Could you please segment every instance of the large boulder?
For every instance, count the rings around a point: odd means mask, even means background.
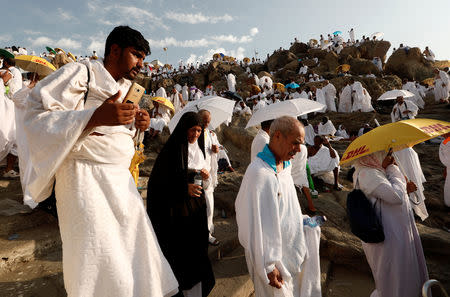
[[[143,75],[145,74],[139,73],[134,80],[134,82],[138,83],[140,85],[145,88],[148,93],[151,89],[151,82],[152,82],[150,77]]]
[[[375,57],[379,57],[384,62],[386,58],[386,54],[391,46],[390,42],[386,41],[369,41],[362,43],[358,48],[358,49],[361,54],[361,58],[371,60]]]
[[[294,42],[292,46],[289,49],[289,51],[293,53],[298,57],[302,56],[305,54],[307,54],[309,48],[307,44],[298,42]]]
[[[275,52],[272,56],[270,56],[267,62],[267,66],[269,71],[276,71],[282,68],[286,65],[293,61],[297,61],[298,60],[297,56],[288,50],[281,50],[283,51],[279,51]]]
[[[351,46],[350,47],[346,47],[342,49],[338,57],[338,59],[340,64],[349,64],[349,61],[352,59],[361,57],[361,53],[359,51],[357,47]]]
[[[372,61],[364,59],[356,58],[352,58],[354,59],[350,59],[348,63],[349,63],[351,67],[350,71],[354,74],[359,75],[369,74],[370,73],[378,75],[379,71]]]
[[[249,66],[251,70],[252,73],[258,73],[262,71],[267,71],[267,68],[265,64],[261,64],[257,63],[259,64],[252,64]]]
[[[290,69],[283,68],[275,73],[275,81],[280,82],[281,82],[284,84],[288,81],[292,80],[293,78],[296,82],[298,77],[298,76],[296,71],[288,70]]]
[[[169,78],[165,78],[160,80],[157,82],[157,88],[164,87],[166,90],[167,92],[168,88],[169,88],[173,87],[175,84],[174,80]]]
[[[314,69],[315,72],[320,74],[324,74],[326,72],[335,72],[335,70],[339,65],[338,56],[333,52],[326,52],[325,56],[321,59],[320,60],[319,58],[320,62],[319,66]]]
[[[432,64],[425,60],[422,55],[420,48],[411,48],[407,53],[404,49],[400,49],[394,52],[389,58],[385,66],[385,72],[390,74],[394,74],[402,78],[407,78],[413,80],[421,81],[425,79],[433,76],[433,68]]]
[[[273,80],[273,78],[271,74],[265,71],[262,71],[260,72],[256,75],[260,78],[264,76],[268,76],[269,77]]]
[[[227,126],[222,125],[220,131],[218,133],[219,139],[225,139],[230,142],[235,146],[240,149],[246,152],[250,153],[251,149],[251,145],[254,138],[258,131],[258,129],[254,128],[244,129],[247,123],[251,116],[249,115],[245,115],[241,116],[233,116],[231,123]]]
[[[295,61],[292,61],[284,66],[283,69],[291,71],[296,72],[299,70],[299,64],[298,60],[293,60]]]
[[[316,66],[316,64],[317,64],[315,60],[311,59],[303,59],[302,61],[303,65],[308,66],[310,68]]]
[[[325,58],[328,52],[320,49],[317,49],[313,48],[308,50],[308,55],[313,58],[318,58],[319,60]]]
[[[441,61],[435,61],[433,65],[433,67],[441,69],[443,69],[447,67],[450,67],[450,60],[443,60]]]

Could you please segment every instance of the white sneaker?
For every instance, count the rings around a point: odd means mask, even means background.
[[[8,178],[15,178],[20,177],[20,174],[17,172],[13,170],[11,170],[3,174],[3,177]]]

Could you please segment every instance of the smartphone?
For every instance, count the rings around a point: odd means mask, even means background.
[[[127,103],[136,104],[138,105],[141,99],[145,92],[145,88],[134,82],[131,86],[126,95],[123,101],[123,103]]]

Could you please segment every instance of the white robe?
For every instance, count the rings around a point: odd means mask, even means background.
[[[214,213],[214,190],[218,183],[217,175],[218,165],[218,153],[214,153],[212,150],[212,146],[215,145],[220,146],[220,144],[215,133],[206,128],[204,132],[205,156],[205,169],[210,173],[209,184],[205,190],[205,195],[207,210],[207,215],[208,229],[212,234],[214,231],[213,219]]]
[[[417,114],[418,110],[418,109],[417,105],[416,105],[410,101],[407,102],[406,99],[400,106],[397,102],[394,106],[391,113],[391,118],[392,122],[394,122],[407,119],[414,119]],[[403,114],[404,111],[408,110],[410,111],[406,114]]]
[[[87,79],[86,67],[79,63],[69,63],[39,82],[28,98],[24,126],[35,173],[29,187],[33,198],[41,199],[48,196],[56,175],[55,189],[63,251],[63,270],[65,287],[69,297],[104,296],[166,296],[177,292],[178,284],[169,265],[162,252],[140,196],[129,170],[130,162],[134,154],[134,146],[132,138],[136,131],[133,126],[100,126],[88,131],[84,130],[95,109],[120,89],[122,93],[121,103],[131,84],[130,80],[122,79],[116,82],[103,65],[102,61],[85,61],[89,68],[91,77],[87,102],[83,103]],[[91,131],[99,133],[104,136],[90,135]]]
[[[426,219],[428,215],[427,209],[425,203],[424,189],[423,184],[426,180],[424,175],[422,169],[418,155],[413,148],[407,148],[400,151],[395,152],[394,154],[398,165],[401,170],[408,179],[409,180],[415,183],[417,187],[417,191],[409,194],[411,200],[415,202],[415,203],[411,203],[412,208],[416,214],[420,217],[422,221]],[[418,203],[418,205],[414,204]]]
[[[335,101],[336,95],[336,89],[333,84],[329,83],[321,89],[323,90],[325,96],[327,108],[327,111],[337,112],[336,107]]]
[[[305,75],[306,75],[308,70],[308,66],[305,65],[305,66],[300,67],[299,72],[298,74]]]
[[[254,138],[252,142],[251,149],[251,157],[250,161],[253,161],[256,157],[258,153],[262,151],[266,144],[268,144],[270,140],[269,134],[262,129],[260,129],[257,134]]]
[[[322,89],[317,89],[316,92],[316,101],[324,105],[323,109],[318,112],[326,112],[327,108],[327,102],[325,96],[325,95]]]
[[[335,136],[343,137],[343,139],[349,139],[350,137],[345,129],[341,129],[341,124],[338,128],[338,129],[335,134]]]
[[[153,129],[157,131],[162,132],[165,126],[170,122],[170,118],[171,114],[169,108],[161,104],[160,104],[157,109],[155,107],[151,112],[151,117],[150,122],[149,129]],[[159,113],[159,115],[155,114]]]
[[[253,110],[252,112],[254,113],[260,109],[265,107],[266,105],[266,104],[265,100],[259,100],[256,105],[253,106]]]
[[[305,131],[305,143],[308,145],[313,146],[314,144],[314,138],[316,135],[316,134],[312,125],[311,124],[307,124],[309,125],[304,127]]]
[[[0,128],[0,161],[4,159],[9,153],[16,155],[16,134],[15,113],[15,109],[14,102],[8,98],[5,94],[5,88],[2,80],[0,78],[0,117],[1,121]]]
[[[182,96],[184,101],[187,102],[189,99],[189,88],[187,86],[183,86],[182,89]]]
[[[321,122],[319,123],[318,128],[318,135],[330,135],[334,136],[334,135],[336,132],[336,130],[331,120],[329,120],[324,124]]]
[[[321,296],[318,244],[311,248],[311,252],[307,251],[307,244],[314,241],[318,243],[320,236],[320,228],[313,228],[316,232],[312,234],[312,238],[306,238],[308,233],[303,225],[303,218],[291,174],[291,167],[284,168],[281,172],[275,173],[274,168],[258,157],[247,167],[235,204],[239,240],[245,251],[247,266],[255,288],[255,295],[259,297],[286,296],[304,297],[309,296]],[[285,283],[282,289],[277,289],[269,285],[267,274],[273,271],[275,267],[279,270]],[[308,265],[308,259],[312,260],[313,265]]]
[[[232,92],[236,92],[236,87],[235,89],[236,83],[236,78],[234,74],[230,73],[226,76],[227,80],[228,91]]]
[[[175,112],[176,113],[182,109],[182,104],[180,98],[179,99],[180,94],[177,90],[175,94],[172,93],[170,96],[170,100],[174,106]]]
[[[311,175],[314,175],[320,178],[329,184],[334,184],[334,180],[333,171],[336,167],[339,169],[339,163],[340,159],[337,151],[333,149],[336,155],[336,158],[331,158],[330,153],[328,148],[322,145],[318,152],[313,156],[308,156],[308,163],[310,170]]]
[[[309,183],[308,181],[306,168],[307,160],[307,155],[308,155],[306,146],[302,144],[301,143],[301,148],[300,152],[297,153],[292,160],[292,167],[291,172],[294,184],[300,187],[300,188],[305,187],[309,187]]]
[[[435,101],[446,100],[448,100],[449,96],[450,88],[450,79],[448,75],[448,74],[443,71],[439,70],[439,76],[440,77],[435,80],[434,89]]]
[[[444,189],[444,202],[447,207],[450,207],[450,138],[446,138],[440,145],[439,152],[439,156],[440,160],[444,166],[446,166],[447,177],[446,177]]]
[[[359,187],[366,195],[373,205],[377,199],[381,199],[376,206],[376,212],[381,214],[382,223],[385,236],[384,242],[371,244],[362,242],[363,248],[374,278],[376,288],[370,297],[417,296],[421,296],[421,287],[428,278],[428,273],[420,239],[407,195],[405,180],[397,166],[391,165],[386,170],[386,175],[376,169],[368,168],[357,169],[354,176],[354,181],[358,177]]]
[[[349,36],[352,43],[355,43],[355,34],[353,29],[352,28],[349,32]]]
[[[23,87],[22,78],[22,76],[20,70],[13,66],[8,69],[11,73],[12,74],[12,78],[8,81],[8,85],[10,86],[10,90],[8,95],[11,99],[13,95]]]
[[[23,202],[31,208],[35,208],[37,205],[30,193],[28,189],[28,185],[33,169],[32,163],[30,159],[30,154],[27,143],[26,135],[24,129],[24,118],[26,106],[27,98],[30,93],[33,90],[25,86],[20,90],[15,93],[12,98],[14,102],[15,108],[16,138],[20,177],[23,195]]]
[[[156,97],[161,97],[168,98],[167,95],[166,91],[164,87],[160,87],[156,92]]]
[[[353,103],[351,112],[359,111],[364,112],[369,112],[374,111],[374,110],[371,104],[371,97],[366,89],[364,88],[363,87],[361,83],[357,81],[352,86],[353,99]]]
[[[405,100],[411,101],[415,104],[420,108],[423,109],[425,104],[425,103],[422,98],[419,91],[416,87],[415,83],[413,82],[408,82],[401,87],[403,88],[401,89],[406,90],[414,94],[414,96],[412,97],[405,98]]]

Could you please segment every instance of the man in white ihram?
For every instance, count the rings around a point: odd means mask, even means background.
[[[299,150],[304,140],[304,129],[297,119],[290,117],[282,117],[274,120],[270,128],[270,141],[248,167],[243,179],[235,204],[239,240],[245,251],[247,266],[255,288],[255,295],[259,297],[286,296],[321,296],[319,255],[318,250],[320,235],[320,228],[311,228],[303,226],[303,219],[291,173],[290,161]]]
[[[122,103],[124,97],[143,64],[143,60],[150,52],[149,44],[139,32],[126,26],[118,26],[110,33],[106,41],[104,60],[96,60],[67,64],[37,84],[28,98],[28,103],[24,125],[35,174],[30,180],[29,189],[33,197],[39,201],[49,196],[56,177],[55,190],[63,252],[63,268],[65,288],[69,297],[116,297],[171,296],[177,292],[178,284],[168,263],[161,250],[139,193],[128,169],[134,153],[133,138],[139,130],[143,131],[149,126],[149,114],[132,104]]]

